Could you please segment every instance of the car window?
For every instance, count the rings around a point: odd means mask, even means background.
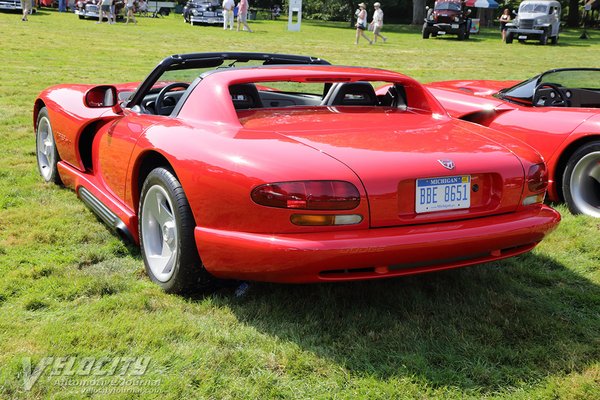
[[[566,88],[577,89],[575,88],[594,90],[600,90],[600,69],[588,69],[584,70],[563,70],[550,72],[542,75],[541,82],[553,83]]]

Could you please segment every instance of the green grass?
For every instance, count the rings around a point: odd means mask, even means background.
[[[421,40],[418,28],[386,25],[387,44],[353,46],[354,32],[340,23],[305,23],[300,33],[286,32],[284,22],[251,21],[255,34],[184,25],[179,15],[157,20],[142,18],[137,26],[97,25],[68,14],[43,11],[23,24],[17,14],[0,13],[1,56],[0,94],[0,398],[104,398],[103,393],[85,394],[80,387],[65,386],[47,370],[29,392],[23,389],[23,360],[29,356],[35,365],[44,357],[151,357],[144,380],[159,380],[158,393],[144,392],[144,397],[169,398],[477,398],[481,397],[595,399],[600,398],[600,220],[570,216],[563,206],[557,206],[565,218],[559,228],[529,255],[475,267],[377,282],[306,285],[252,284],[247,296],[237,299],[229,287],[207,296],[182,297],[164,294],[146,278],[138,250],[124,245],[68,190],[43,184],[36,171],[31,111],[35,97],[43,88],[56,83],[109,83],[141,80],[166,54],[227,50],[297,53],[319,56],[335,63],[381,67],[400,71],[423,81],[478,78],[523,79],[552,67],[600,66],[600,34],[592,32],[593,40],[578,40],[579,31],[564,31],[559,46],[502,45],[497,31],[485,31],[465,43],[449,38]],[[115,393],[114,398],[136,398],[135,393]]]

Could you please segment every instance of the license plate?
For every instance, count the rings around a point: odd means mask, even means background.
[[[523,40],[527,39],[527,36],[523,35],[519,36],[518,37],[519,40]]]
[[[470,208],[470,200],[471,178],[470,175],[456,176],[432,178],[416,179],[415,207],[416,213],[420,213]]]
[[[208,18],[208,24],[213,24],[215,23],[215,19],[214,18],[210,18],[209,20]]]
[[[451,25],[452,29],[458,29],[459,25],[457,24],[453,24]]]
[[[447,33],[444,31],[438,31],[437,34],[439,35],[443,35]]]

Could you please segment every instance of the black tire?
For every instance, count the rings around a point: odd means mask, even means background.
[[[80,17],[78,18],[82,20],[86,18],[82,15],[77,16]]]
[[[600,218],[600,182],[590,176],[592,171],[600,162],[600,141],[594,141],[585,144],[575,151],[567,163],[562,179],[562,190],[565,201],[570,211],[574,214],[584,214]]]
[[[506,36],[506,41],[505,39],[506,44],[511,44],[513,41],[513,35],[514,37],[513,33],[507,33]]]
[[[44,107],[40,109],[36,123],[36,156],[38,171],[45,181],[50,183],[61,184],[60,175],[59,176],[57,165],[60,159],[57,149],[52,127],[48,113],[47,108]],[[42,143],[44,140],[46,144]]]
[[[459,28],[457,35],[459,41],[461,41],[465,39],[466,33],[466,27],[465,25],[461,25]]]
[[[551,43],[552,45],[556,45],[557,44],[559,39],[559,35],[558,34],[555,36],[551,37]]]
[[[425,39],[429,39],[430,33],[431,33],[427,24],[428,23],[425,23],[422,29],[422,38]]]
[[[139,235],[141,251],[147,273],[151,280],[160,286],[167,293],[182,293],[201,286],[206,287],[212,283],[212,278],[204,268],[198,253],[194,237],[195,221],[186,196],[180,183],[171,170],[160,167],[151,171],[146,178],[142,187],[138,216],[139,222]],[[159,279],[150,266],[149,257],[158,253],[152,252],[156,245],[155,236],[158,231],[159,238],[164,238],[166,234],[158,219],[154,219],[154,224],[147,221],[152,221],[151,203],[154,199],[150,196],[148,206],[145,202],[148,192],[152,197],[156,192],[166,194],[165,204],[170,207],[162,209],[169,211],[173,223],[171,227],[175,236],[172,245],[175,249],[172,258],[168,264],[172,268],[168,271],[169,279]],[[165,239],[161,246],[167,246]]]
[[[541,44],[539,45],[546,45],[548,41],[548,35],[547,31],[544,31],[540,37],[539,43]]]

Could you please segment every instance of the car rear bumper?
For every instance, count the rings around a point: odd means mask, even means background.
[[[200,255],[207,270],[217,277],[264,281],[297,283],[339,280],[354,280],[380,278],[428,272],[476,264],[506,258],[529,251],[550,232],[556,227],[560,220],[560,214],[546,205],[514,213],[454,222],[351,231],[298,234],[262,234],[226,231],[200,227],[195,228],[195,238]]]

